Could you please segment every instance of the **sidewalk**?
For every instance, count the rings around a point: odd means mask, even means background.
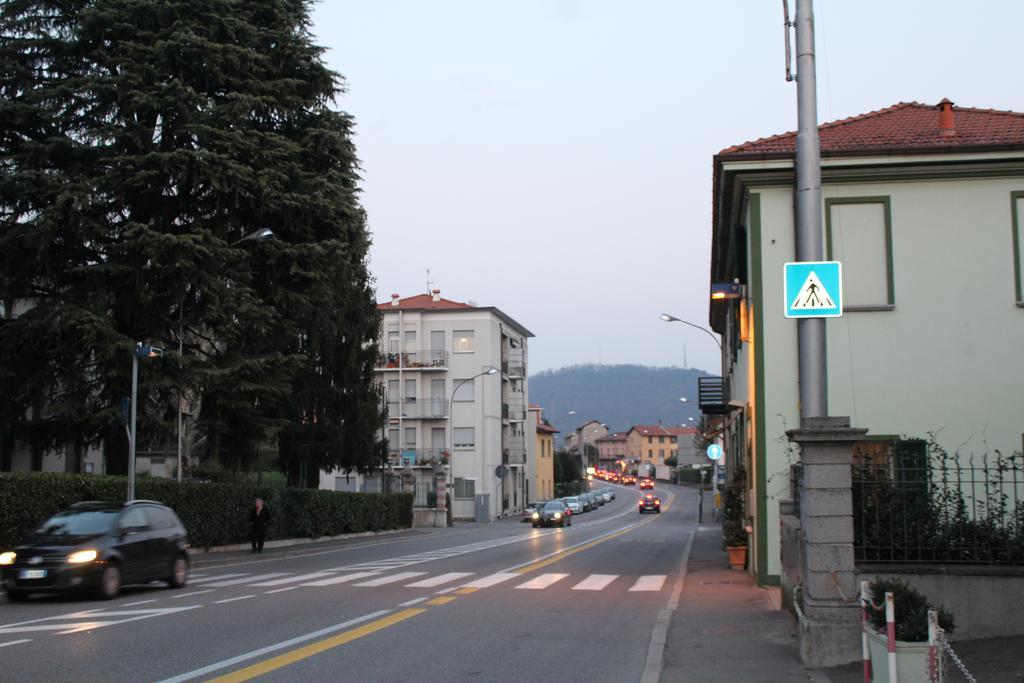
[[[672,614],[666,644],[661,681],[780,683],[790,682],[827,681],[820,673],[805,670],[798,657],[796,622],[790,614],[776,609],[771,590],[757,587],[748,573],[730,569],[722,544],[721,529],[706,525],[696,531],[688,562],[685,582],[678,607]]]

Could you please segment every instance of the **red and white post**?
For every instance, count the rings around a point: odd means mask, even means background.
[[[938,646],[939,633],[938,614],[936,610],[928,610],[928,667],[929,681],[934,683],[940,681],[940,670],[941,664]]]
[[[862,656],[864,672],[864,683],[871,683],[873,675],[871,665],[868,632],[869,624],[869,614],[868,610],[871,609],[871,594],[869,581],[861,580],[860,596],[862,612]]]
[[[885,599],[886,624],[887,640],[887,650],[889,679],[890,683],[898,683],[896,651],[895,616],[894,611],[894,598],[892,592],[885,592]]]

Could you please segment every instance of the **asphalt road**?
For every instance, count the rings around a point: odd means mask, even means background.
[[[627,681],[658,680],[657,644],[674,591],[678,600],[680,572],[696,519],[696,492],[664,485],[655,490],[668,505],[661,515],[637,514],[638,489],[617,486],[617,499],[595,511],[576,516],[570,529],[536,529],[509,519],[485,525],[460,524],[451,529],[418,529],[394,534],[264,551],[264,555],[230,554],[196,557],[187,587],[176,590],[154,585],[126,589],[118,599],[107,602],[75,597],[35,597],[23,604],[0,603],[0,678],[6,681],[116,680],[121,681],[247,680],[288,681]]]

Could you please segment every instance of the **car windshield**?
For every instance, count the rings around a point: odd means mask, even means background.
[[[543,506],[544,511],[560,511],[563,509],[563,505],[561,503],[553,502],[549,502]]]
[[[112,509],[108,510],[70,510],[64,511],[52,517],[35,529],[35,534],[42,536],[64,536],[97,535],[107,533],[112,527],[118,515],[119,510]]]
[[[570,497],[565,499],[566,504],[568,504],[579,503],[578,498],[574,497]]]

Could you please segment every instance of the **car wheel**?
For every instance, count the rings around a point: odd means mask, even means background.
[[[16,589],[6,588],[6,594],[10,602],[21,602],[25,601],[29,597],[30,593],[22,591]]]
[[[120,592],[122,579],[120,567],[114,563],[109,563],[103,570],[100,576],[97,594],[98,598],[109,600],[117,597]]]
[[[170,574],[167,579],[168,586],[175,589],[185,587],[188,576],[188,562],[186,558],[182,556],[178,556],[173,561]]]

